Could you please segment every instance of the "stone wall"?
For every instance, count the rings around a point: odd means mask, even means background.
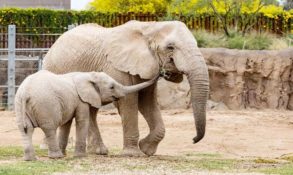
[[[237,50],[218,48],[210,48],[206,49],[200,49],[208,65],[210,78],[210,99],[209,103],[210,107],[220,104],[224,104],[230,109],[244,109],[249,108],[264,109],[268,108],[273,109],[286,109],[293,110],[293,67],[292,63],[293,59],[293,49],[282,50],[278,51],[259,51]],[[189,104],[189,98],[188,93],[189,87],[186,79],[180,84],[176,84],[164,81],[160,81],[158,89],[159,89],[159,102],[162,108],[187,108]]]

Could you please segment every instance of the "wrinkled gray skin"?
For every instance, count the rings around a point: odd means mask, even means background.
[[[197,46],[197,43],[192,34],[184,23],[177,21],[155,22],[145,22],[131,21],[127,23],[113,28],[105,28],[95,24],[87,24],[81,25],[63,34],[55,43],[51,48],[44,59],[44,69],[57,73],[63,73],[75,71],[104,71],[119,82],[125,85],[130,85],[139,83],[152,78],[163,70],[166,79],[173,82],[181,82],[183,78],[184,73],[188,78],[191,90],[191,99],[197,133],[193,140],[195,144],[205,136],[206,116],[206,105],[209,89],[209,80],[207,67],[204,59]],[[156,84],[136,93],[130,94],[115,103],[122,119],[124,144],[122,155],[140,155],[141,151],[148,155],[152,155],[156,152],[158,144],[163,138],[165,133],[165,129],[157,101],[156,94]],[[100,154],[100,145],[104,145],[99,140],[98,130],[96,122],[96,111],[92,112],[88,140],[88,151]],[[150,133],[138,143],[139,138],[138,121],[138,111],[141,113],[147,122],[150,129]]]
[[[99,108],[104,104],[109,103],[123,97],[127,94],[135,92],[153,84],[156,79],[136,85],[130,86],[124,86],[119,83],[103,72],[92,72],[88,73],[77,72],[60,75],[55,74],[45,70],[42,70],[26,78],[17,91],[15,101],[15,109],[18,127],[22,135],[24,144],[24,160],[35,160],[35,155],[32,143],[32,135],[35,127],[40,127],[45,134],[49,149],[48,152],[50,158],[60,158],[64,156],[69,134],[71,121],[74,117],[76,121],[76,137],[75,156],[80,157],[85,156],[86,144],[86,139],[88,132],[88,128],[91,111]],[[57,141],[56,134],[56,129],[60,126],[61,130],[62,140]],[[107,151],[105,146],[102,146],[101,151]]]

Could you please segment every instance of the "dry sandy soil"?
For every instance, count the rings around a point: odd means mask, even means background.
[[[166,136],[158,148],[157,155],[178,155],[188,153],[218,153],[227,156],[242,158],[249,157],[266,157],[272,158],[293,153],[293,112],[287,111],[222,111],[209,111],[207,115],[207,130],[205,138],[197,144],[192,144],[192,138],[196,135],[191,110],[167,110],[162,112],[163,119],[166,127]],[[108,148],[113,149],[122,149],[122,132],[121,121],[116,110],[108,110],[99,112],[98,121],[104,141]],[[21,145],[21,138],[15,124],[14,112],[0,112],[1,119],[0,130],[0,146]],[[148,132],[148,128],[146,123],[141,115],[139,121],[140,135],[142,139]],[[34,135],[34,144],[41,144],[42,136],[41,130],[37,129]],[[74,126],[71,135],[71,141],[74,140]]]

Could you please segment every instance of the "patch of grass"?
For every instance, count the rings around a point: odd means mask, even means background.
[[[286,175],[292,175],[293,173],[293,163],[288,163],[290,164],[286,164],[276,167],[262,168],[257,171],[263,173],[267,174],[271,174]]]
[[[48,161],[37,161],[27,162],[21,161],[11,164],[13,163],[9,163],[0,165],[0,174],[7,175],[32,175],[45,174],[50,174],[54,172],[63,172],[69,170],[72,166],[65,161],[63,160],[50,160]]]
[[[209,158],[221,158],[222,156],[221,154],[215,153],[198,153],[188,152],[190,153],[185,153],[185,156],[190,157],[194,157]]]
[[[257,158],[259,159],[255,159],[254,162],[257,163],[261,163],[270,164],[274,164],[279,163],[275,160],[269,159]]]
[[[14,158],[18,158],[23,156],[23,148],[18,146],[12,146],[8,147],[9,146],[5,147],[0,147],[0,159]]]
[[[293,162],[293,156],[283,156],[285,157],[281,157],[281,159],[286,160],[292,162]]]
[[[109,151],[109,155],[117,155],[121,153],[122,151],[122,149],[120,148],[111,148]]]
[[[4,147],[0,147],[0,160],[6,159],[9,158],[16,158],[23,157],[23,147],[17,146],[6,146]],[[38,148],[40,147],[36,146],[35,147],[34,146],[35,150],[37,156],[46,157],[47,155],[47,150],[42,150]]]
[[[202,160],[197,162],[198,164],[198,168],[208,170],[231,170],[235,169],[236,165],[240,163],[240,161],[231,159],[220,159],[214,160],[204,159]]]

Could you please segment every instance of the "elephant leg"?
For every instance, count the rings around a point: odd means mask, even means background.
[[[80,104],[77,109],[76,112],[76,118],[75,116],[76,124],[76,136],[75,151],[74,156],[77,157],[82,157],[86,156],[86,137],[88,134],[89,120],[90,116],[90,112],[89,110],[90,108],[88,104]]]
[[[72,121],[73,120],[69,120],[68,122],[61,126],[59,128],[58,138],[59,142],[59,146],[63,154],[66,155],[66,149],[68,142],[68,140],[70,132]]]
[[[118,102],[118,111],[122,119],[123,133],[123,140],[124,138],[123,146],[123,150],[122,154],[128,156],[138,156],[142,155],[141,151],[138,148],[139,131],[138,128],[138,107],[137,103],[138,103],[137,93],[133,93],[121,98]]]
[[[139,110],[147,122],[148,125],[150,129],[150,132],[144,139],[140,140],[139,145],[141,151],[147,155],[152,155],[156,152],[159,142],[164,138],[165,132],[165,127],[162,119],[157,100],[156,95],[156,84],[153,85],[139,92],[139,100],[138,104]]]
[[[24,148],[24,160],[28,161],[32,160],[36,160],[34,148],[32,144],[32,136],[34,129],[35,128],[28,127],[25,134],[25,131],[24,133],[23,127],[19,127],[19,129],[20,129],[23,140]]]
[[[90,110],[90,118],[88,134],[88,144],[87,149],[89,153],[91,153],[101,155],[106,155],[108,154],[108,150],[106,146],[104,144],[98,127],[96,119],[97,115],[98,109],[92,108]]]
[[[51,129],[46,128],[42,128],[42,129],[44,132],[47,140],[48,146],[48,154],[50,158],[60,158],[64,157],[61,151],[57,140],[56,133],[57,128],[49,128]]]

